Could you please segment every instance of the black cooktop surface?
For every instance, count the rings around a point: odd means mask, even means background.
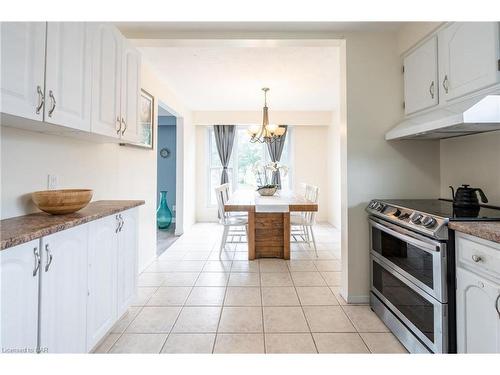
[[[500,221],[500,207],[490,206],[482,206],[475,208],[454,208],[451,200],[441,199],[404,199],[400,200],[380,200],[383,202],[427,214],[447,218],[451,221]]]

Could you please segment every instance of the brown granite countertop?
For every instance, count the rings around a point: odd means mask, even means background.
[[[448,225],[450,229],[468,234],[474,236],[487,240],[495,242],[500,243],[500,221],[486,221],[464,222],[460,222],[450,221]]]
[[[103,200],[93,202],[78,212],[70,214],[58,215],[53,215],[43,212],[35,213],[23,216],[6,219],[0,221],[0,250],[2,250],[45,236],[79,225],[135,207],[145,204],[144,200]]]

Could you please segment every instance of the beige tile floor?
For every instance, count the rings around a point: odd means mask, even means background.
[[[304,244],[292,244],[291,260],[266,259],[246,261],[246,244],[228,244],[220,260],[218,253],[222,227],[215,224],[197,224],[170,247],[139,276],[139,288],[136,300],[125,316],[117,323],[95,351],[99,353],[405,353],[405,350],[367,305],[348,305],[339,294],[340,278],[340,234],[329,225],[315,225],[315,231],[318,247],[318,257]]]

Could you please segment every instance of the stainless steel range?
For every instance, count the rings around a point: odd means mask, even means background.
[[[458,207],[449,200],[438,199],[434,200],[372,200],[366,209],[369,214],[370,236],[371,290],[370,299],[372,308],[410,352],[456,353],[454,232],[448,229],[448,222],[454,220],[459,221],[500,220],[500,208],[479,206],[469,207]]]

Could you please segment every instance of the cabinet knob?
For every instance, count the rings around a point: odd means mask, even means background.
[[[38,103],[36,109],[36,114],[39,114],[44,104],[44,102],[45,98],[40,86],[38,84],[37,89],[38,99]]]
[[[483,260],[481,256],[476,255],[472,255],[472,260],[477,263],[482,261]]]

